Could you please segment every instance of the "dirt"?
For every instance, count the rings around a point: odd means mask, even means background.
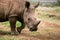
[[[15,40],[60,40],[60,24],[51,23],[43,21],[42,21],[38,27],[38,31],[36,32],[31,32],[27,29],[29,28],[24,28],[26,29],[22,30],[21,34],[17,35],[11,35],[10,32],[10,28],[9,27],[5,27],[5,25],[0,25],[0,38],[5,37],[3,38],[9,39],[7,38],[11,38]]]

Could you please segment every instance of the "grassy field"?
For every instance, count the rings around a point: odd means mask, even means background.
[[[9,34],[11,33],[10,30],[9,26],[10,26],[8,21],[6,22],[0,23],[0,27],[1,25],[0,30],[0,40],[60,40],[60,7],[38,7],[36,10],[36,12],[38,16],[37,16],[41,21],[40,25],[38,27],[38,31],[35,32],[31,32],[27,29],[29,28],[24,28],[26,29],[22,30],[22,33],[16,36],[13,36]],[[16,26],[17,27],[21,26],[21,23],[17,21]]]
[[[38,12],[38,18],[42,19],[46,21],[47,20],[48,22],[57,23],[55,24],[60,24],[60,7],[47,7],[49,8],[45,7],[38,7],[36,11]]]
[[[11,26],[10,25],[8,20],[7,22],[2,22],[0,23],[1,25],[5,25],[7,27]],[[16,23],[16,27],[20,27],[21,25],[21,24],[18,20]]]

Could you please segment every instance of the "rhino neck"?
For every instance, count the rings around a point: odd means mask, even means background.
[[[24,10],[22,11],[18,14],[18,20],[23,23],[24,23],[24,17],[23,19],[24,15]]]

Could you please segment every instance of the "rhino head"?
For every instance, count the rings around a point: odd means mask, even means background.
[[[35,6],[31,5],[30,2],[26,1],[25,6],[26,8],[24,14],[24,23],[26,24],[30,31],[37,31],[38,28],[37,27],[40,22],[41,21],[37,20],[35,13],[35,9],[37,8],[39,4],[38,4]]]

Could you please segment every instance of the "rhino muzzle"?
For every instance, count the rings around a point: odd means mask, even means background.
[[[31,32],[32,31],[37,31],[38,27],[37,29],[38,24],[39,26],[40,20],[37,24],[32,27],[29,28]]]
[[[37,31],[38,28],[30,28],[30,31]]]

